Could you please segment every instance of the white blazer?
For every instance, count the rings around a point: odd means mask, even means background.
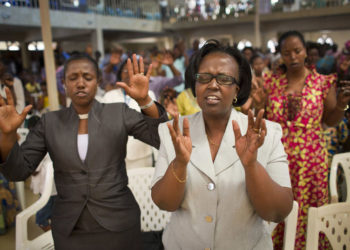
[[[187,167],[187,178],[184,199],[179,209],[172,213],[171,219],[163,234],[163,242],[166,249],[223,249],[272,249],[272,243],[271,236],[260,217],[256,213],[247,195],[245,181],[245,172],[235,149],[235,140],[232,125],[232,120],[236,120],[240,127],[242,134],[246,133],[248,123],[247,116],[233,109],[219,149],[214,162],[212,162],[209,145],[206,135],[202,111],[188,117],[190,126],[190,133],[192,141],[192,152],[190,161]],[[281,141],[282,130],[279,124],[266,121],[267,133],[264,144],[258,150],[258,160],[266,169],[271,178],[280,185],[287,187],[291,186],[289,174],[287,156]],[[163,177],[169,164],[175,157],[175,152],[167,126],[163,123],[159,127],[159,132],[161,143],[154,177],[152,182],[152,186]],[[180,117],[180,128],[184,117]]]

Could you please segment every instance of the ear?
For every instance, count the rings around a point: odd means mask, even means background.
[[[99,76],[97,79],[97,87],[101,85],[102,81],[102,76],[100,73]]]

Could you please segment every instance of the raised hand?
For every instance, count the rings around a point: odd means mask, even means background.
[[[129,77],[129,85],[123,82],[117,82],[116,84],[124,89],[127,95],[128,95],[134,99],[138,102],[144,100],[148,97],[149,83],[152,67],[151,65],[149,66],[148,71],[146,75],[144,75],[144,66],[143,59],[141,56],[138,63],[135,53],[134,55],[133,53],[132,60],[132,64],[130,59],[127,60],[127,66]]]
[[[5,89],[7,100],[7,104],[4,99],[0,96],[0,129],[3,134],[8,134],[15,133],[18,127],[22,124],[26,117],[26,116],[32,107],[31,105],[26,106],[22,112],[21,114],[18,114],[15,107],[13,97],[8,87],[5,87]]]
[[[168,52],[165,52],[162,62],[164,65],[172,65],[174,63],[174,59],[170,52],[166,51]]]
[[[169,123],[167,123],[168,128],[171,136],[175,151],[176,155],[176,161],[177,161],[186,165],[190,160],[190,158],[192,150],[192,144],[191,140],[190,135],[189,123],[187,118],[184,118],[183,123],[183,133],[181,133],[178,123],[179,119],[179,115],[177,113],[174,117],[174,119],[173,124]]]
[[[262,81],[260,80],[255,77],[253,77],[252,81],[252,85],[251,96],[253,100],[253,104],[255,108],[259,109],[264,108],[265,104],[266,96],[265,90],[264,90]]]
[[[248,112],[248,128],[246,134],[242,136],[239,125],[236,121],[232,121],[233,129],[235,137],[235,141],[236,151],[242,163],[245,168],[247,167],[254,166],[257,160],[257,153],[258,149],[264,142],[265,137],[267,132],[265,120],[263,118],[264,110],[260,110],[255,120],[254,121],[253,113],[250,109]]]
[[[14,83],[14,80],[12,75],[8,73],[5,73],[3,76],[2,82],[3,81],[7,87],[13,87]]]

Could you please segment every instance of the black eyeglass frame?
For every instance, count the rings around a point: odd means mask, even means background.
[[[195,73],[195,78],[198,83],[202,84],[206,84],[212,81],[213,78],[215,78],[216,82],[220,85],[226,86],[235,85],[233,84],[239,85],[238,82],[235,77],[229,76],[230,75],[220,74],[214,75],[210,73],[197,73],[196,75]],[[223,83],[217,78],[221,76],[226,77],[227,77],[231,79],[230,84]],[[210,78],[208,81],[204,82],[199,81],[199,77],[202,75],[206,75],[211,77]]]

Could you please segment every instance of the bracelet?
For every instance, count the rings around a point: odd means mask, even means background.
[[[349,109],[349,105],[346,105],[345,108],[342,108],[337,105],[335,106],[338,110],[345,111],[348,109]]]
[[[147,104],[143,106],[139,106],[141,110],[146,109],[152,106],[154,103],[153,99],[151,99],[151,101]]]
[[[183,180],[182,180],[177,176],[175,171],[174,168],[174,161],[172,161],[170,165],[170,166],[172,170],[172,172],[174,176],[179,183],[185,183],[187,178],[186,178]]]

